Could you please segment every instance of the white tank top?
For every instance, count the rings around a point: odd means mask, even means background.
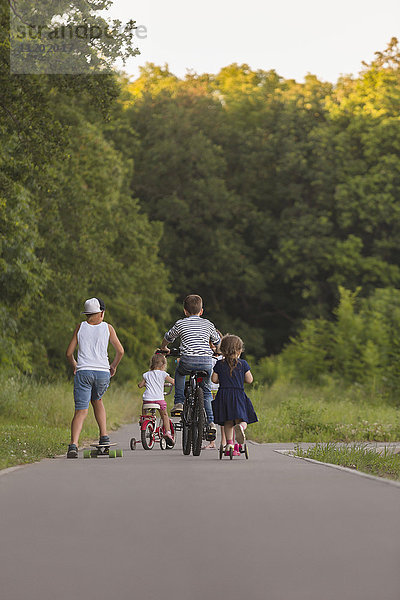
[[[109,329],[108,324],[104,321],[96,325],[92,325],[83,320],[77,334],[78,343],[77,366],[77,371],[82,370],[88,370],[105,371],[109,372],[108,348],[109,338]]]

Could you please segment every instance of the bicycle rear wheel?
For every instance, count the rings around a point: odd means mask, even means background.
[[[191,424],[192,418],[191,411],[192,411],[190,398],[185,394],[185,399],[183,411],[182,422],[182,449],[184,455],[189,455],[191,451],[192,435]]]
[[[204,414],[204,396],[202,388],[196,388],[195,395],[195,401],[193,414],[192,431],[192,451],[194,456],[199,456],[201,452],[205,419]]]
[[[189,455],[191,451],[192,437],[192,431],[190,426],[184,424],[183,423],[182,434],[182,444],[183,454],[185,455]]]

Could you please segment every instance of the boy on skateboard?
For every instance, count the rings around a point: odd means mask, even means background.
[[[83,314],[87,315],[86,320],[77,325],[66,352],[67,358],[74,370],[74,393],[75,411],[71,426],[71,442],[68,447],[67,458],[77,458],[79,438],[91,401],[100,434],[99,444],[106,444],[110,442],[106,427],[106,413],[102,398],[110,383],[110,377],[114,376],[118,365],[125,353],[113,327],[104,321],[105,304],[101,299],[93,297],[85,302]],[[108,354],[108,346],[110,342],[114,348],[116,353],[113,362],[109,365]],[[77,360],[75,360],[74,353],[78,346]]]

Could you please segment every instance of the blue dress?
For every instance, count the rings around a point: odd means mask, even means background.
[[[244,359],[238,359],[238,363],[230,376],[230,367],[224,359],[217,361],[214,367],[214,372],[218,373],[219,381],[219,388],[215,398],[212,404],[215,423],[222,425],[227,421],[238,419],[242,420],[248,423],[253,423],[258,421],[258,419],[251,402],[245,393],[244,388],[244,374],[251,369],[248,364]]]

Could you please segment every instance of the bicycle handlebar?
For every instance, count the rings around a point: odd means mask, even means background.
[[[156,348],[155,354],[162,354],[167,357],[167,356],[174,357],[179,357],[181,356],[179,348],[171,348],[169,352],[165,351],[167,350],[157,349]],[[213,353],[213,357],[216,357],[220,355],[214,354]]]
[[[171,348],[168,353],[166,350],[158,349],[154,352],[157,354],[162,354],[166,356],[176,357],[180,357],[180,350],[177,348]]]

